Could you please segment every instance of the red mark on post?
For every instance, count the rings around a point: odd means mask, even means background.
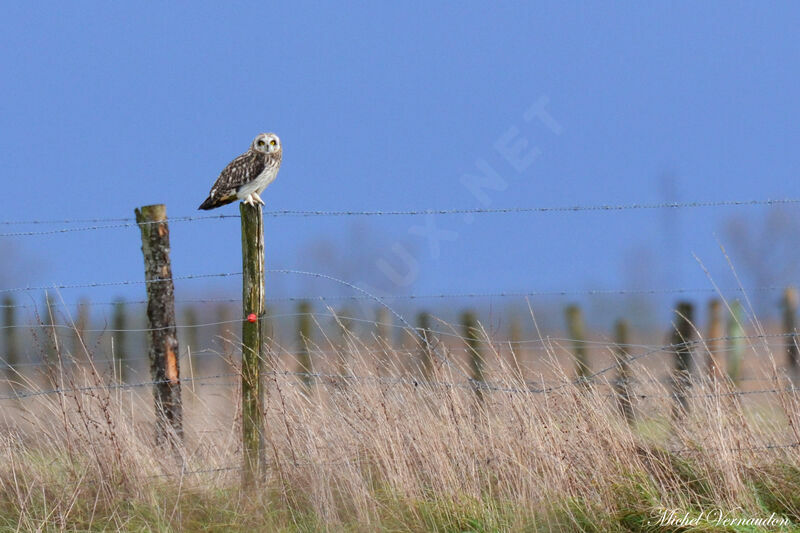
[[[255,323],[257,320],[257,315],[253,313],[252,313],[248,315],[247,320],[251,323]]]

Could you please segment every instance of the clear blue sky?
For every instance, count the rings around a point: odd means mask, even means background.
[[[268,209],[387,209],[532,206],[800,197],[798,134],[800,119],[800,7],[786,3],[765,9],[728,2],[582,6],[557,2],[512,7],[472,1],[450,8],[430,2],[372,3],[270,3],[41,2],[6,3],[0,23],[0,166],[3,177],[3,220],[132,216],[134,206],[166,202],[170,216],[194,215],[220,170],[261,131],[277,131],[284,145],[284,162],[278,179],[264,195]],[[585,213],[435,217],[431,223],[447,232],[438,252],[424,236],[425,218],[284,218],[267,220],[268,268],[306,267],[406,293],[642,287],[708,286],[693,252],[728,286],[727,267],[716,242],[728,217],[738,213],[758,223],[766,214],[763,208]],[[1,240],[6,257],[27,266],[7,284],[69,283],[142,278],[137,228]],[[234,221],[173,224],[173,266],[176,275],[240,270],[238,221]],[[461,182],[464,174],[477,174],[482,161],[492,167],[505,187],[478,198]],[[340,287],[274,279],[269,281],[273,293],[319,292],[341,294]],[[378,260],[403,271],[398,246],[413,255],[416,273],[392,288]],[[539,155],[514,167],[494,145],[510,146],[523,138]],[[92,299],[143,295],[142,287],[89,291]],[[195,296],[211,284],[190,281],[179,286],[179,295]],[[524,114],[533,104],[544,102],[552,124]],[[234,281],[213,285],[216,294],[239,295]],[[334,251],[332,262],[321,262],[326,244]],[[235,204],[217,212],[237,214]],[[6,231],[44,228],[2,227]]]

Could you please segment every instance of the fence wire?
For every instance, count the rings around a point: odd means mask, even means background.
[[[549,291],[478,292],[470,293],[407,294],[376,295],[378,299],[391,301],[404,300],[442,300],[504,298],[566,297],[581,296],[635,296],[658,295],[747,293],[784,291],[787,287],[779,286],[765,286],[752,288],[732,287],[727,288],[695,287],[661,288],[655,289],[596,289]],[[148,283],[140,280],[123,280],[107,282],[90,282],[74,285],[59,285],[0,289],[0,293],[44,291],[49,290],[100,287],[122,285],[134,285]],[[269,297],[264,300],[268,303],[293,302],[311,302],[364,301],[373,299],[363,295],[294,295],[296,296]],[[52,307],[77,307],[81,306],[94,307],[122,305],[146,305],[148,300],[133,300],[120,299],[113,301],[96,301],[86,300],[67,302],[55,301],[49,302]],[[198,298],[176,299],[175,304],[201,304],[242,303],[241,298],[221,297],[219,298]],[[214,277],[230,277],[242,274],[239,272],[212,274],[199,274],[159,279],[151,282],[190,280]],[[38,306],[32,304],[0,303],[0,309],[8,308],[33,309]]]
[[[761,199],[739,200],[637,203],[558,206],[487,207],[467,208],[378,210],[264,210],[263,215],[267,217],[334,217],[357,216],[405,216],[450,215],[507,214],[534,213],[605,212],[639,210],[709,208],[728,207],[794,205],[800,203],[799,198],[785,198],[781,199]],[[90,218],[55,219],[47,220],[12,220],[0,221],[0,225],[40,225],[63,224],[110,224],[41,232],[25,232],[0,234],[0,237],[58,233],[63,232],[135,227],[144,224],[159,224],[163,221],[151,221],[139,223],[133,217],[123,217],[111,218],[96,217]],[[239,215],[196,215],[171,217],[165,222],[189,222],[228,219],[239,219]]]
[[[461,389],[475,391],[520,394],[545,394],[563,391],[568,387],[583,391],[580,387],[588,380],[564,380],[551,387],[537,388],[529,381],[527,387],[514,386],[473,379],[461,381],[432,380],[412,376],[402,377],[394,377],[371,375],[344,374],[321,372],[276,370],[262,373],[265,378],[292,377],[315,380],[322,383],[368,384],[405,387],[417,391],[441,389]],[[129,383],[117,382],[113,383],[72,387],[22,391],[0,397],[0,401],[9,400],[18,400],[41,396],[102,391],[131,389],[169,383],[174,383],[170,380],[150,380],[141,382]],[[792,384],[781,388],[776,387],[752,390],[721,390],[705,393],[683,392],[682,396],[688,398],[708,398],[749,396],[765,394],[797,394],[800,389]],[[179,382],[192,383],[200,383],[224,378],[241,377],[238,371],[205,376],[180,378]],[[630,397],[639,400],[662,398],[675,398],[675,392],[646,394],[630,392]],[[619,398],[618,393],[606,394],[594,393],[600,396],[611,398]],[[235,387],[236,383],[227,382],[225,385]],[[619,382],[601,384],[618,386]]]

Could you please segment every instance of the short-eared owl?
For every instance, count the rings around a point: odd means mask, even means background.
[[[207,210],[222,206],[239,199],[250,205],[260,204],[265,205],[259,194],[276,178],[280,167],[282,156],[282,149],[279,137],[273,133],[261,133],[254,139],[248,151],[239,156],[226,166],[211,189],[208,198],[200,205],[198,209]]]

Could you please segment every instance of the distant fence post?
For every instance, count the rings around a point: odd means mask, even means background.
[[[675,418],[682,417],[688,409],[688,401],[687,392],[691,384],[691,345],[693,334],[693,305],[688,302],[679,302],[676,309],[671,343],[676,355],[673,379],[673,392],[676,402],[674,410]]]
[[[313,372],[308,345],[311,339],[311,317],[312,309],[311,304],[307,301],[300,301],[297,308],[298,318],[298,347],[297,360],[298,366],[297,370],[302,376],[302,381],[309,390],[312,383],[312,377],[306,374]]]
[[[471,376],[473,380],[476,393],[479,400],[483,398],[481,387],[485,386],[484,379],[484,363],[481,351],[479,337],[480,333],[476,316],[473,311],[468,310],[463,312],[461,316],[462,332],[464,338],[470,362]]]
[[[618,398],[621,411],[629,425],[633,423],[633,412],[630,391],[630,369],[629,356],[627,348],[629,341],[629,328],[628,324],[625,320],[619,319],[615,325],[615,343],[614,352],[615,360],[618,366],[618,373],[617,382],[615,387]]]
[[[171,266],[169,255],[170,247],[166,208],[163,204],[156,204],[135,209],[136,220],[140,227],[144,260],[147,295],[147,321],[151,375],[154,382],[154,391],[157,426],[156,436],[158,444],[169,440],[174,446],[173,436],[181,443],[183,438],[181,392],[179,366],[179,350],[175,322],[174,289]]]
[[[348,341],[348,337],[352,332],[353,327],[352,320],[352,312],[349,308],[345,306],[336,311],[336,320],[338,329],[339,337],[336,349],[337,373],[345,376],[348,372],[349,354]]]
[[[219,304],[216,308],[217,321],[219,322],[218,327],[217,334],[221,343],[220,351],[222,358],[227,365],[231,361],[233,356],[232,343],[230,336],[231,319],[232,313],[229,305],[225,304]]]
[[[524,358],[524,349],[522,325],[517,315],[513,314],[510,318],[509,329],[509,348],[510,354],[509,361],[514,362],[514,367],[519,368],[519,360]]]
[[[727,354],[727,359],[726,370],[728,377],[734,384],[738,385],[740,379],[741,367],[744,350],[744,330],[742,322],[743,316],[743,308],[741,302],[737,300],[730,305],[730,315],[728,323],[728,334],[729,344]]]
[[[53,304],[50,297],[49,293],[45,291],[43,306],[43,313],[41,318],[44,326],[45,333],[44,337],[45,345],[44,355],[45,359],[45,363],[49,368],[56,363],[57,354],[59,349],[59,338],[55,325]]]
[[[723,312],[722,302],[718,299],[710,299],[708,306],[708,323],[706,344],[708,351],[706,370],[708,378],[712,380],[717,380],[722,378],[722,368],[720,358],[723,352],[724,340]]]
[[[261,322],[262,347],[266,349],[267,352],[270,352],[273,346],[275,333],[274,324],[272,317],[273,312],[272,309],[265,304],[264,309],[264,314],[260,322]],[[264,364],[266,365],[269,361],[265,359]]]
[[[420,360],[424,378],[430,380],[433,374],[433,362],[432,343],[433,341],[431,331],[430,317],[429,313],[422,311],[417,316],[417,330],[424,340],[420,346]]]
[[[252,484],[263,466],[264,433],[262,372],[263,366],[263,355],[262,320],[265,314],[265,285],[263,213],[261,207],[240,203],[242,244],[243,280],[242,364],[242,428],[243,450],[243,482],[246,486]]]
[[[113,363],[117,368],[115,372],[119,371],[118,378],[121,383],[126,383],[128,376],[128,371],[126,362],[127,354],[126,339],[127,319],[125,299],[121,298],[117,298],[114,302],[113,307],[112,323],[113,355]]]
[[[582,313],[578,305],[571,305],[566,308],[566,317],[569,337],[573,340],[574,354],[576,361],[576,368],[577,378],[581,381],[585,380],[590,374],[587,351],[586,347],[585,328]]]
[[[85,342],[85,335],[88,328],[89,320],[89,302],[83,299],[78,303],[75,323],[74,321],[75,327],[73,343],[73,357],[86,357]]]
[[[385,307],[381,306],[376,310],[376,328],[375,332],[380,349],[387,352],[392,349],[392,318],[389,312]]]
[[[798,296],[797,289],[793,287],[789,287],[784,290],[783,305],[783,325],[784,331],[787,335],[787,361],[789,372],[792,381],[796,386],[800,381],[800,350],[798,350],[798,345],[796,317],[798,302]]]
[[[14,367],[19,363],[19,354],[17,341],[15,308],[15,301],[10,295],[6,295],[3,300],[3,313],[4,337],[5,362],[9,371],[18,370]]]
[[[197,324],[199,324],[196,309],[190,305],[183,309],[184,340],[186,348],[189,365],[195,375],[202,374],[200,371],[196,354],[198,350],[198,331]]]

